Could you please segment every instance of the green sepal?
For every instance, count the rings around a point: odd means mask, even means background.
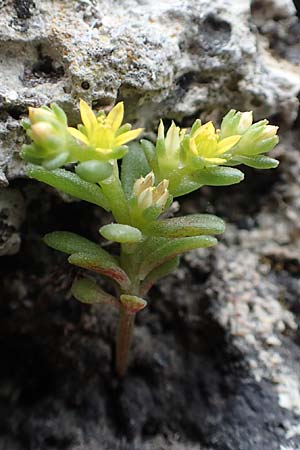
[[[129,313],[134,314],[140,311],[145,308],[147,304],[146,300],[145,300],[140,297],[132,295],[124,294],[123,293],[120,297],[120,301],[125,308],[128,314]]]
[[[55,114],[57,118],[62,124],[66,126],[68,125],[67,121],[67,117],[63,109],[60,107],[55,103],[51,103],[51,109]]]
[[[119,303],[117,299],[99,287],[95,281],[89,278],[79,278],[81,279],[76,279],[73,283],[71,288],[71,292],[76,299],[82,303],[89,304],[110,304],[118,308],[119,307]]]
[[[96,160],[89,160],[91,161],[86,161],[79,164],[74,168],[78,176],[86,182],[95,183],[99,182],[107,178],[112,174],[113,170],[113,166],[108,162],[104,162]]]
[[[143,150],[139,143],[133,143],[129,145],[129,151],[125,156],[122,161],[121,176],[121,180],[124,192],[128,199],[131,197],[134,183],[139,178],[148,174],[151,170],[146,158]]]
[[[120,243],[135,243],[140,242],[143,238],[141,231],[137,228],[127,225],[114,223],[112,224],[105,225],[98,230],[102,236],[106,239],[112,241]]]
[[[45,183],[72,196],[100,206],[110,212],[109,202],[99,186],[82,180],[78,175],[64,169],[58,169],[51,171],[49,171],[42,167],[34,165],[30,165],[27,169],[27,174],[29,177]]]
[[[43,149],[37,148],[35,144],[34,143],[30,145],[25,144],[23,145],[19,156],[27,162],[33,164],[41,164],[43,161],[45,157],[45,153]]]
[[[211,236],[205,235],[202,236],[188,237],[172,239],[160,238],[150,238],[148,245],[145,245],[143,251],[143,262],[139,270],[140,279],[143,280],[147,275],[150,272],[159,265],[168,260],[178,255],[196,248],[204,248],[216,245],[217,239]]]
[[[75,143],[70,147],[70,151],[72,155],[72,160],[74,161],[87,162],[93,160],[100,161],[104,163],[109,161],[113,159],[121,159],[128,151],[128,146],[122,146],[116,147],[107,151],[99,151],[91,147],[84,147]]]
[[[202,185],[219,186],[225,186],[234,184],[238,183],[244,179],[244,174],[239,170],[231,167],[213,166],[214,167],[209,167],[205,169],[200,170],[192,174],[191,175],[191,179],[198,183]]]
[[[166,152],[165,139],[160,139],[158,138],[156,142],[156,154],[158,159],[166,157],[165,156]]]
[[[256,169],[272,169],[277,167],[279,163],[279,161],[277,160],[264,155],[261,155],[252,157],[240,156],[235,156],[235,159],[241,164],[243,164]]]
[[[111,150],[112,151],[108,153],[106,157],[105,156],[104,154],[101,154],[101,159],[104,161],[108,161],[111,159],[120,159],[124,157],[128,152],[128,146],[126,145],[121,145],[123,146],[116,147]]]
[[[190,136],[193,136],[197,130],[201,127],[201,123],[202,124],[200,119],[196,119],[192,126],[190,133]]]
[[[146,295],[154,283],[160,279],[168,275],[174,271],[179,265],[180,258],[179,256],[175,256],[175,257],[165,262],[154,269],[148,274],[141,285],[140,290],[141,295]]]
[[[132,126],[131,124],[127,123],[123,124],[116,132],[115,135],[116,137],[122,134],[131,130]]]
[[[192,215],[161,220],[155,222],[149,225],[146,231],[153,236],[160,236],[170,238],[205,235],[214,235],[223,233],[225,230],[225,225],[224,221],[216,216],[208,214],[190,214]]]
[[[52,170],[57,169],[65,164],[68,160],[69,156],[69,152],[61,152],[63,153],[59,153],[54,156],[50,157],[47,158],[42,161],[42,166],[47,170]]]

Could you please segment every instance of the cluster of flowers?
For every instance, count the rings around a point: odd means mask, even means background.
[[[159,123],[156,145],[142,139],[141,144],[152,170],[145,179],[137,180],[133,192],[138,199],[139,208],[145,208],[155,204],[163,209],[168,202],[168,192],[174,196],[182,195],[205,184],[218,184],[221,172],[216,170],[216,166],[235,166],[241,164],[263,169],[277,167],[278,161],[263,154],[273,149],[278,142],[277,127],[268,124],[268,120],[262,120],[253,124],[252,112],[238,112],[232,110],[223,118],[220,129],[216,130],[212,122],[202,124],[198,118],[189,131],[180,128],[173,122],[165,135],[163,120]],[[127,123],[123,125],[124,107],[122,102],[118,103],[107,115],[103,112],[95,114],[85,101],[80,100],[80,110],[82,122],[77,128],[69,127],[65,112],[56,104],[39,108],[29,108],[29,122],[24,125],[33,143],[24,146],[22,153],[24,159],[34,164],[39,164],[50,171],[69,163],[76,163],[75,170],[78,176],[87,182],[98,183],[112,175],[115,160],[122,158],[128,151],[127,143],[137,138],[143,130],[133,128]]]

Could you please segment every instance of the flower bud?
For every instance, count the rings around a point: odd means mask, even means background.
[[[262,133],[260,137],[261,140],[273,137],[277,134],[278,126],[267,125]]]
[[[29,107],[29,118],[32,125],[37,123],[40,122],[47,122],[53,120],[55,117],[54,113],[44,108],[35,108]]]
[[[142,177],[135,182],[133,190],[134,194],[137,198],[138,206],[142,211],[152,206],[156,206],[160,208],[164,208],[166,204],[169,197],[169,193],[168,189],[169,181],[165,179],[159,183],[157,187],[154,186],[154,175],[151,171],[146,177]]]
[[[146,178],[142,177],[137,180],[136,181],[134,185],[134,194],[137,196],[141,194],[145,189],[154,185],[154,174],[152,171],[145,177]]]
[[[63,110],[57,105],[53,103],[50,108],[45,106],[38,108],[29,108],[29,116],[30,122],[25,127],[28,137],[33,141],[31,146],[25,146],[22,156],[28,161],[36,164],[40,164],[50,170],[62,166],[69,160],[70,154],[77,144],[75,140],[69,135],[67,128],[67,119]]]
[[[138,197],[138,204],[139,208],[143,210],[149,208],[153,203],[153,187],[148,187],[148,188],[141,192]]]
[[[278,127],[276,126],[268,125],[268,121],[262,121],[252,125],[242,136],[239,142],[234,150],[234,155],[248,156],[252,156],[267,152],[273,149],[277,144],[279,140],[277,134]]]
[[[224,138],[233,135],[241,135],[245,133],[249,128],[252,124],[253,120],[253,115],[252,111],[247,112],[243,112],[232,110],[230,110],[222,120],[221,128],[220,132],[221,138]]]

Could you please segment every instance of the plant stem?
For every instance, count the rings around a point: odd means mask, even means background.
[[[117,374],[120,378],[124,376],[128,365],[128,360],[129,352],[132,340],[134,324],[135,317],[135,313],[129,312],[122,306],[120,309],[117,335],[116,348],[116,370]]]

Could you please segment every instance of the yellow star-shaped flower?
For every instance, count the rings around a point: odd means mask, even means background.
[[[237,144],[241,137],[240,135],[235,135],[221,139],[218,132],[217,133],[212,122],[208,122],[197,129],[194,134],[191,135],[189,143],[189,147],[191,151],[195,156],[199,156],[206,162],[213,165],[217,165],[225,163],[226,159],[219,157],[224,154]]]
[[[69,133],[78,140],[90,148],[95,149],[99,155],[106,159],[110,157],[113,159],[118,152],[114,151],[130,141],[138,137],[142,131],[141,127],[131,131],[131,125],[127,124],[121,127],[124,115],[124,107],[123,102],[119,102],[107,115],[101,113],[96,116],[87,103],[81,99],[80,102],[80,112],[83,125],[78,125],[78,129],[72,127],[68,127]]]

